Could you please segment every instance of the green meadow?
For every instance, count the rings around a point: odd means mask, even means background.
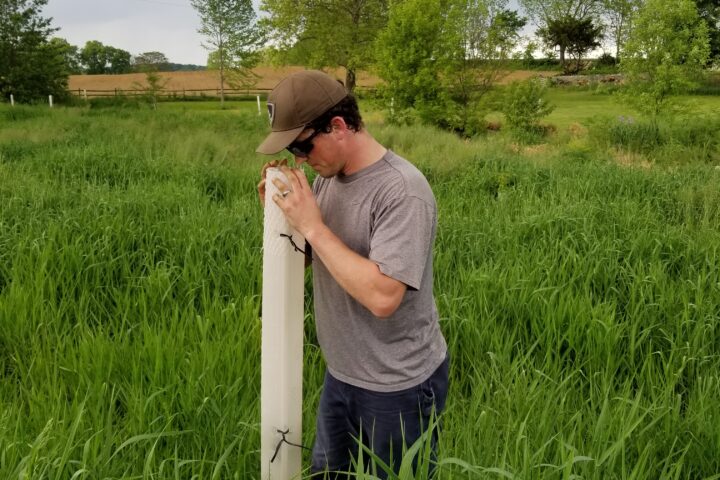
[[[432,185],[440,209],[435,252],[435,296],[452,358],[450,395],[442,422],[440,479],[720,479],[720,119],[712,105],[720,105],[720,97],[694,97],[703,107],[656,123],[642,118],[609,95],[552,89],[550,95],[557,108],[546,121],[557,127],[550,137],[528,143],[502,131],[467,140],[429,127],[385,125],[379,112],[369,112],[368,128],[380,141],[418,165]],[[260,314],[262,275],[262,214],[255,188],[264,158],[253,151],[269,127],[254,102],[230,102],[224,111],[215,103],[160,103],[156,112],[144,106],[46,108],[0,106],[0,479],[242,479],[259,477]],[[306,284],[303,444],[312,445],[315,414],[324,367],[314,332],[310,282]]]

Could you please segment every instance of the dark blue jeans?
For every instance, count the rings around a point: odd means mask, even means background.
[[[330,472],[315,478],[348,478],[336,472],[350,472],[352,459],[357,453],[359,447],[357,439],[362,438],[363,443],[396,472],[399,468],[403,450],[403,439],[406,446],[411,446],[428,427],[433,409],[437,415],[444,409],[448,388],[449,356],[425,382],[405,390],[386,393],[370,391],[341,382],[326,372],[318,410],[315,442],[312,454],[311,473]],[[431,439],[433,461],[436,453],[438,431],[434,429]],[[387,478],[385,473],[379,466],[376,474],[381,478]],[[370,457],[364,453],[365,460]]]

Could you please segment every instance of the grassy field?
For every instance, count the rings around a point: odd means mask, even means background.
[[[587,124],[599,116],[620,116],[640,118],[641,116],[634,108],[628,105],[622,98],[618,98],[608,94],[595,93],[591,91],[568,88],[558,88],[549,90],[548,100],[556,107],[546,121],[564,129],[574,123]],[[678,104],[691,115],[700,115],[720,112],[720,96],[688,96],[680,98]]]
[[[720,478],[720,172],[715,143],[699,152],[676,136],[655,144],[634,143],[603,128],[570,134],[563,128],[544,144],[524,145],[501,133],[467,141],[427,127],[389,127],[373,112],[368,128],[385,144],[415,162],[427,175],[439,203],[439,225],[435,253],[435,291],[442,324],[452,355],[451,388],[440,446],[441,478],[596,479]],[[263,159],[253,151],[267,129],[267,117],[257,115],[256,105],[236,103],[222,112],[211,104],[162,104],[156,112],[146,108],[57,108],[0,106],[0,477],[38,479],[242,479],[259,477],[260,306],[262,218],[254,188]],[[310,445],[323,368],[309,307],[306,314],[304,443]],[[586,110],[580,97],[575,102],[576,117],[560,105],[566,97],[556,93],[558,124],[582,123]],[[652,149],[670,146],[687,154],[676,162],[656,160]],[[618,113],[600,99],[596,111]],[[618,149],[627,144],[628,156],[618,162]]]

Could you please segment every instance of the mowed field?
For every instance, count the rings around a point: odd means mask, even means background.
[[[716,116],[695,113],[653,129],[611,97],[552,90],[559,127],[553,136],[529,145],[503,131],[468,140],[424,126],[398,127],[384,124],[382,111],[368,111],[368,127],[381,142],[413,161],[427,175],[438,201],[439,221],[435,252],[435,297],[452,358],[451,386],[440,444],[440,479],[713,479],[720,474],[720,156]],[[0,107],[0,479],[242,479],[259,477],[260,320],[262,215],[255,188],[264,158],[253,151],[269,128],[253,102],[234,102],[221,111],[218,102],[160,103],[157,112],[141,104],[111,107]],[[312,445],[315,412],[324,368],[313,326],[311,282],[306,283],[303,444]],[[604,107],[608,116],[586,120],[585,111]]]
[[[137,88],[137,84],[145,85],[145,75],[140,73],[135,74],[111,75],[73,75],[69,77],[69,90],[74,91],[85,89],[90,90],[132,90]],[[159,74],[166,83],[165,90],[213,90],[218,88],[219,80],[219,71],[207,71],[181,72],[160,72]],[[259,67],[253,70],[258,77],[258,81],[254,88],[261,90],[270,90],[283,78],[290,73],[302,70],[305,67],[291,67]],[[537,75],[550,76],[557,74],[557,72],[523,71],[509,71],[503,78],[503,82],[522,79]],[[359,87],[371,88],[377,85],[379,81],[377,77],[362,71],[358,76],[357,83]],[[341,68],[327,71],[337,78],[344,81],[345,73]]]

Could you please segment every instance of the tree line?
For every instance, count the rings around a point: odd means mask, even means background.
[[[392,17],[406,16],[405,22],[411,21],[413,9],[427,7],[445,23],[443,34],[453,35],[455,31],[465,29],[466,41],[472,36],[483,37],[483,28],[490,36],[489,40],[504,44],[511,39],[514,43],[511,51],[489,49],[487,53],[494,57],[509,54],[518,57],[532,57],[536,51],[542,51],[543,55],[557,58],[568,74],[581,70],[579,62],[589,51],[605,46],[606,56],[617,62],[621,59],[624,46],[631,34],[635,18],[647,3],[647,0],[519,0],[521,11],[509,11],[507,0],[438,0],[435,5],[407,0],[262,0],[261,9],[268,15],[260,23],[268,29],[272,42],[271,55],[285,63],[311,64],[317,66],[341,66],[348,70],[347,85],[352,87],[354,74],[377,63],[377,39],[387,28]],[[700,17],[707,24],[712,58],[720,58],[720,3],[716,0],[690,0]],[[535,34],[521,45],[518,33],[528,24]],[[470,17],[459,17],[455,25],[446,25],[457,10],[463,10]],[[672,7],[676,2],[668,0],[660,5],[662,11]],[[426,28],[433,20],[427,19]]]
[[[64,59],[67,71],[71,74],[109,74],[144,73],[149,69],[157,71],[195,70],[205,68],[201,66],[171,63],[164,53],[156,51],[145,52],[135,55],[125,50],[104,44],[96,40],[89,41],[81,48],[70,44],[63,38],[51,38],[50,43],[54,44]]]
[[[42,16],[42,8],[47,4],[47,0],[0,0],[0,97],[6,99],[12,94],[18,102],[33,102],[52,95],[59,100],[68,97],[67,86],[68,76],[74,74],[119,74],[137,72],[199,69],[204,67],[171,63],[162,52],[146,52],[133,56],[130,52],[93,40],[86,43],[82,48],[72,45],[64,39],[53,36],[59,29],[51,25],[51,20]]]
[[[671,96],[693,89],[711,63],[720,61],[720,3],[716,0],[519,0],[520,11],[510,10],[506,0],[263,0],[260,8],[268,15],[258,23],[266,29],[271,40],[270,57],[282,63],[294,63],[320,67],[345,67],[346,85],[352,91],[358,70],[373,70],[384,80],[380,92],[389,108],[390,119],[399,122],[423,121],[467,135],[482,130],[497,79],[512,58],[532,59],[538,49],[547,57],[556,57],[566,74],[583,70],[588,53],[604,45],[615,47],[602,57],[608,64],[617,64],[636,90],[629,98],[649,113],[658,114]],[[526,26],[535,31],[531,39],[524,39],[521,34]],[[536,96],[536,89],[516,89]]]
[[[510,10],[508,0],[262,0],[260,8],[265,14],[259,18],[251,0],[190,0],[201,19],[202,44],[209,51],[208,66],[218,70],[221,95],[225,85],[246,87],[256,80],[251,69],[261,61],[278,64],[298,64],[316,68],[344,67],[346,88],[353,91],[359,71],[372,71],[385,80],[381,93],[393,101],[393,115],[400,120],[409,115],[461,132],[472,131],[479,115],[478,107],[509,59],[533,59],[539,50],[546,57],[556,57],[566,72],[582,70],[587,53],[604,45],[614,47],[603,56],[609,64],[618,63],[638,73],[633,78],[658,80],[648,63],[676,62],[670,70],[690,75],[720,58],[720,6],[717,0],[519,0],[520,10]],[[48,0],[0,0],[0,54],[9,60],[0,66],[0,93],[5,96],[25,90],[30,99],[35,84],[45,83],[43,94],[53,89],[63,89],[67,73],[122,73],[150,65],[156,70],[169,63],[160,52],[148,52],[133,58],[128,52],[90,40],[81,50],[51,35],[56,31],[39,11]],[[668,88],[677,90],[678,82],[667,80]],[[533,29],[532,38],[523,38],[523,31]]]

